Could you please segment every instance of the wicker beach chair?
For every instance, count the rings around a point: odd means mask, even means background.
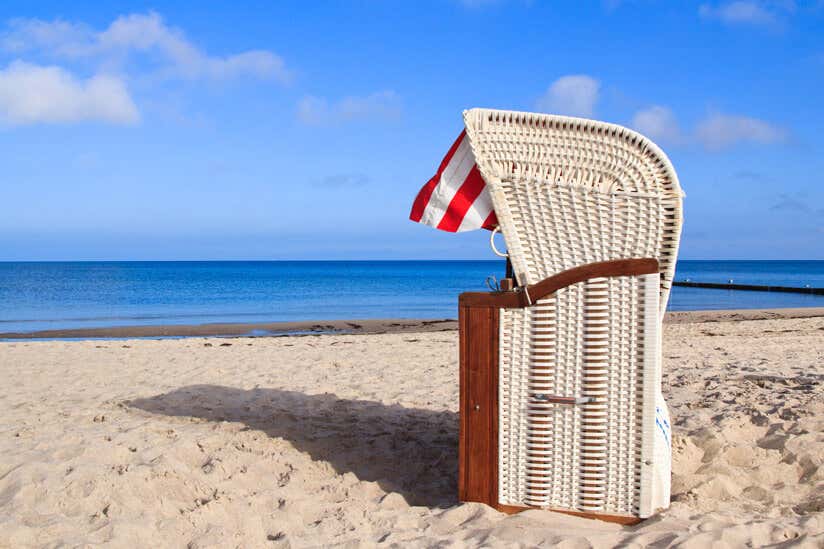
[[[461,391],[460,498],[465,501],[482,501],[507,512],[536,506],[629,523],[670,505],[670,431],[668,411],[661,395],[661,328],[675,266],[682,221],[682,194],[675,171],[664,153],[644,136],[620,126],[576,118],[475,108],[464,113],[466,131],[479,169],[489,190],[515,276],[515,291],[461,294],[460,302],[461,350]]]

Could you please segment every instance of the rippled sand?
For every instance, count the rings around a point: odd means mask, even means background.
[[[665,327],[665,390],[674,420],[673,506],[666,513],[630,528],[541,511],[505,516],[483,505],[457,503],[457,332],[259,338],[0,343],[0,547],[106,544],[113,546],[306,546],[355,545],[451,546],[560,544],[568,547],[660,544],[690,547],[792,544],[821,547],[824,539],[824,317],[730,320],[730,315],[682,316]]]

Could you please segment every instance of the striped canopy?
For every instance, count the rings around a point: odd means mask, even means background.
[[[413,204],[410,219],[438,229],[450,232],[461,232],[484,228],[493,230],[498,224],[489,192],[477,166],[465,131],[463,131],[448,151],[436,173],[419,192]]]

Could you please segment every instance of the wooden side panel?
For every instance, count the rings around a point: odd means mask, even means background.
[[[497,433],[498,383],[498,308],[460,306],[459,311],[460,342],[460,414],[459,473],[459,500],[481,502],[493,506],[498,505],[498,477],[497,473],[498,449]]]
[[[634,516],[626,515],[620,515],[603,513],[583,512],[566,509],[547,508],[539,508],[542,509],[548,511],[585,518],[600,520],[606,522],[615,523],[623,525],[634,525],[640,523],[643,519]],[[526,507],[506,505],[498,505],[496,510],[509,514],[514,514],[533,509],[540,509],[535,507],[524,506]]]

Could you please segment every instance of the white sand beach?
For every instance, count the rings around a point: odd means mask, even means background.
[[[824,316],[820,315],[800,319],[777,313],[734,320],[735,315],[681,314],[664,326],[665,390],[674,422],[673,504],[669,510],[636,526],[627,527],[536,510],[509,516],[480,505],[457,502],[458,379],[457,331],[263,338],[194,338],[174,340],[28,341],[0,343],[0,547],[114,546],[131,547],[482,546],[610,547],[619,544],[693,547],[824,546]]]

